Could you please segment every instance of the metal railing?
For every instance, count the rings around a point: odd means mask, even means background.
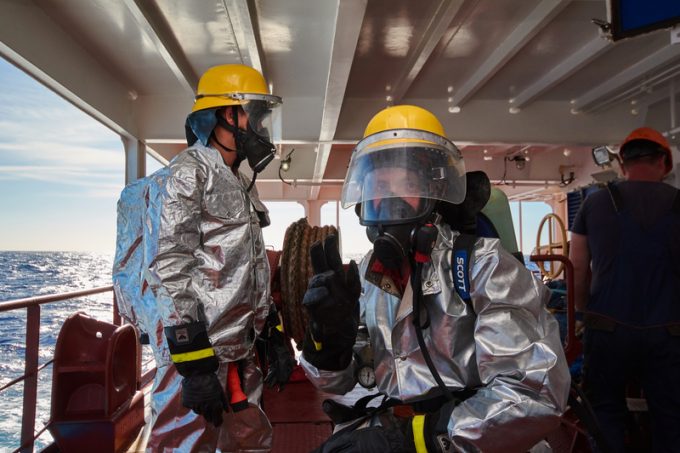
[[[41,305],[51,303],[64,301],[86,296],[113,291],[113,286],[105,286],[90,289],[57,294],[31,297],[4,302],[0,302],[0,313],[27,308],[26,329],[25,362],[25,374],[11,381],[0,388],[0,392],[20,382],[24,381],[23,398],[23,409],[20,446],[15,452],[32,452],[37,438],[47,429],[47,425],[42,428],[35,434],[35,426],[37,395],[38,372],[53,362],[53,359],[38,367],[40,336],[40,321]],[[117,304],[113,303],[113,318],[114,324],[120,325],[120,318],[116,309]]]
[[[562,263],[564,268],[567,292],[567,332],[564,347],[565,355],[569,364],[573,362],[582,351],[582,345],[576,334],[575,302],[574,295],[574,276],[573,265],[567,256],[551,254],[549,255],[531,255],[529,259],[533,262],[541,262],[556,261]]]

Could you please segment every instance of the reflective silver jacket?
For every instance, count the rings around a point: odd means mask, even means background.
[[[439,233],[431,262],[423,265],[422,290],[431,325],[423,331],[430,355],[446,386],[452,390],[477,389],[476,393],[455,408],[447,425],[450,438],[458,449],[466,451],[526,451],[557,426],[568,397],[570,377],[560,341],[557,323],[545,308],[550,291],[513,257],[502,249],[498,240],[481,238],[475,244],[470,272],[471,303],[465,303],[455,291],[451,267],[453,242],[458,234],[445,225],[438,225]],[[374,357],[377,389],[382,393],[405,402],[417,402],[438,386],[424,360],[418,344],[412,317],[412,292],[409,284],[401,298],[390,279],[367,272],[370,254],[361,264],[363,278],[361,302],[362,322],[366,323]],[[302,363],[309,378],[321,389],[343,395],[356,385],[356,361],[343,371],[326,371],[317,369],[302,358]]]
[[[150,336],[158,366],[170,363],[162,327],[200,320],[207,322],[209,335],[220,361],[240,360],[251,352],[254,340],[262,329],[269,307],[269,270],[257,210],[266,216],[267,210],[258,198],[255,186],[248,194],[246,178],[228,168],[217,150],[197,144],[175,157],[168,166],[126,187],[122,193],[118,206],[117,248],[113,271],[114,288],[121,314]]]

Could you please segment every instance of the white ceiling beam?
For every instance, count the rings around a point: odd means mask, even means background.
[[[615,104],[628,100],[632,100],[658,88],[660,85],[672,80],[680,74],[680,60],[678,62],[658,71],[654,71],[653,75],[645,76],[639,84],[634,84],[625,89],[619,91],[615,94],[597,103],[590,108],[589,111],[600,110],[608,108]]]
[[[556,181],[551,181],[551,184],[547,181],[542,180],[538,180],[535,182],[529,182],[525,184],[528,186],[534,184],[539,184],[543,183],[542,187],[537,188],[528,190],[524,192],[508,196],[508,201],[519,201],[525,198],[531,198],[531,194],[532,195],[543,192],[548,190],[548,186],[553,185],[553,186],[559,183]]]
[[[403,98],[429,58],[436,46],[441,40],[451,23],[463,4],[465,0],[440,0],[432,9],[428,16],[430,19],[425,27],[420,39],[408,55],[404,70],[398,79],[394,82],[392,93],[393,101],[397,102]]]
[[[121,136],[132,138],[137,136],[137,127],[131,114],[132,97],[130,93],[133,87],[127,87],[87,51],[46,13],[32,2],[0,2],[0,55],[24,71],[50,89]]]
[[[513,31],[503,42],[464,84],[453,94],[452,105],[460,107],[489,80],[543,28],[568,4],[571,0],[543,0],[534,9]]]
[[[670,94],[669,102],[670,106],[670,128],[671,130],[677,126],[677,116],[676,97],[676,93],[675,80],[671,79],[669,88]]]
[[[561,100],[539,100],[519,115],[509,115],[507,108],[507,100],[475,99],[469,102],[459,114],[448,114],[449,103],[446,98],[430,99],[421,99],[408,99],[416,105],[423,105],[440,119],[447,133],[457,145],[474,144],[545,144],[586,145],[594,143],[615,143],[637,126],[639,119],[622,109],[612,109],[592,115],[572,115]],[[362,136],[367,121],[343,116],[343,121],[336,134],[337,139],[349,139]],[[360,111],[369,107],[375,112],[384,107],[384,99],[370,100],[370,103],[363,99],[347,98],[342,108],[351,111]],[[488,124],[493,124],[494,128],[489,128]]]
[[[672,99],[674,98],[673,94],[673,90],[670,85],[667,89],[659,89],[650,94],[641,94],[641,96],[633,100],[636,102],[631,101],[631,109],[635,109],[642,118],[644,118],[644,123],[647,123],[647,120],[650,108],[661,101],[668,101],[672,110],[673,106]],[[673,83],[673,79],[671,79],[671,84]]]
[[[528,104],[545,92],[563,81],[592,61],[599,56],[606,50],[611,47],[611,43],[602,37],[597,36],[580,49],[563,60],[556,66],[531,85],[509,101],[512,108],[519,109]]]
[[[608,97],[613,93],[647,74],[652,72],[667,64],[680,56],[680,46],[674,45],[667,45],[649,56],[639,61],[626,69],[615,74],[604,82],[587,92],[572,102],[572,109],[577,112],[587,111],[596,105],[599,101]]]
[[[182,87],[193,96],[198,79],[162,14],[154,2],[139,0],[124,0],[124,3],[138,24],[141,30],[156,48],[160,56],[174,75]]]
[[[333,41],[326,85],[319,140],[322,144],[319,144],[312,178],[313,182],[321,182],[323,178],[332,146],[329,142],[334,138],[354,56],[368,0],[338,0],[338,4]],[[309,199],[317,199],[320,191],[320,186],[313,186],[310,190]]]
[[[251,67],[257,70],[266,77],[260,43],[256,34],[247,0],[223,0],[223,4],[236,40],[241,60],[243,64]]]

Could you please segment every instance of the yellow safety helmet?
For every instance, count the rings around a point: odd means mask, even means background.
[[[195,102],[191,112],[218,107],[245,104],[251,99],[267,101],[271,106],[281,104],[281,98],[271,95],[264,77],[256,69],[240,64],[227,64],[212,67],[205,72],[199,80]]]
[[[418,198],[430,200],[434,202],[438,200],[456,204],[462,202],[465,196],[465,169],[461,152],[445,135],[444,129],[437,117],[427,110],[413,105],[400,105],[387,108],[377,113],[369,122],[364,133],[364,137],[357,145],[353,152],[342,191],[341,200],[344,208],[357,204],[362,203],[361,221],[365,224],[373,220],[365,210],[364,201],[387,198]],[[389,168],[406,169],[412,180],[388,187],[384,184],[377,184],[377,179]]]
[[[274,129],[279,127],[280,122],[271,116],[278,113],[276,108],[282,103],[281,98],[270,94],[266,81],[260,72],[253,68],[239,64],[226,64],[209,68],[202,76],[199,81],[195,101],[191,112],[187,118],[187,140],[190,145],[197,140],[206,145],[218,121],[214,111],[220,108],[232,106],[241,106],[248,115],[249,123],[253,131],[269,140],[280,138],[280,130]]]
[[[376,114],[369,122],[364,133],[364,138],[382,131],[400,129],[414,129],[426,131],[444,137],[445,135],[444,128],[438,119],[429,111],[417,106],[409,105],[399,105],[397,106],[389,107]]]

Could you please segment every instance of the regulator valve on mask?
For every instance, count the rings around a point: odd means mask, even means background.
[[[438,233],[436,226],[432,223],[427,223],[419,227],[414,233],[414,249],[416,262],[426,262],[430,260],[430,256],[435,245]]]

